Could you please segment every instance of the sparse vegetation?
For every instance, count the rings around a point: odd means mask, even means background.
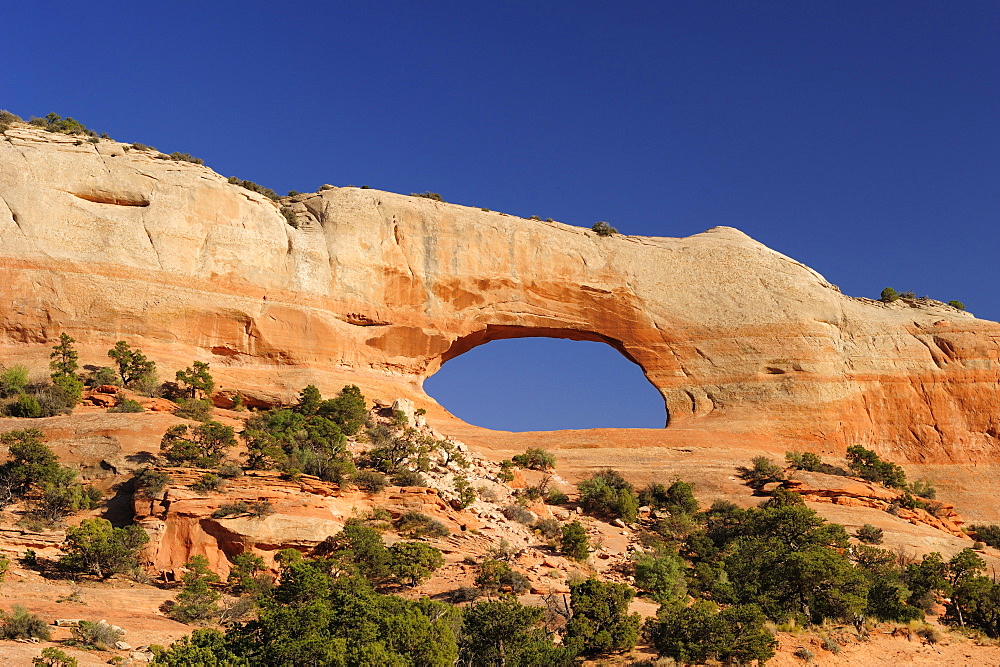
[[[877,545],[882,543],[883,539],[883,530],[870,524],[865,524],[857,530],[855,534],[855,537],[865,544]]]
[[[51,638],[51,632],[47,624],[43,619],[27,610],[24,606],[14,605],[10,612],[0,611],[0,637],[7,639],[32,639],[47,641]]]
[[[625,480],[616,470],[606,469],[576,484],[580,494],[580,501],[585,511],[622,519],[625,523],[633,523],[637,517],[638,507],[638,499],[631,483]]]
[[[361,470],[354,474],[352,480],[355,485],[371,494],[375,494],[384,490],[387,485],[387,480],[385,475],[377,471],[371,470]]]
[[[889,303],[893,302],[899,299],[901,295],[892,287],[887,287],[882,290],[880,295],[880,299],[882,302]]]
[[[618,233],[618,230],[604,221],[598,221],[591,228],[599,237],[609,237]]]
[[[879,483],[889,487],[905,489],[907,485],[905,472],[896,464],[883,460],[874,452],[859,445],[855,445],[847,448],[847,456],[851,470],[863,479]]]
[[[430,199],[434,201],[442,202],[444,201],[441,195],[437,193],[427,191],[423,193],[411,193],[410,196],[423,198]]]
[[[965,304],[963,302],[956,300],[947,301],[948,305],[959,310],[966,310]]]
[[[239,186],[262,195],[274,201],[278,201],[280,197],[275,191],[248,180],[245,180],[234,177],[229,177],[228,182]]]
[[[170,465],[206,468],[214,468],[221,464],[228,450],[236,444],[233,428],[214,421],[209,421],[195,427],[184,424],[180,424],[170,427],[161,439],[160,449]]]
[[[413,511],[409,511],[400,516],[395,523],[396,530],[401,534],[406,535],[411,538],[436,537],[446,537],[451,534],[447,527],[440,521],[420,512]]]
[[[512,460],[514,464],[520,467],[544,472],[555,468],[556,459],[554,455],[544,449],[536,448],[531,448],[522,454],[513,456]]]
[[[562,526],[560,545],[560,552],[570,558],[580,561],[585,561],[589,554],[589,546],[590,546],[585,527],[578,521],[574,521]]]

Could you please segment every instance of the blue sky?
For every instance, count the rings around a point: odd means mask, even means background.
[[[875,296],[887,285],[946,300],[960,299],[981,318],[1000,319],[995,262],[1000,193],[1000,2],[791,2],[725,2],[282,3],[102,2],[5,6],[0,45],[0,106],[26,117],[56,110],[112,137],[195,154],[221,173],[251,179],[280,191],[316,189],[321,183],[366,185],[396,192],[436,191],[449,201],[587,226],[604,219],[629,234],[683,236],[727,224],[815,268],[849,294]],[[627,399],[653,389],[603,373],[586,353],[572,363],[593,367],[592,398],[573,398],[529,425],[518,421],[518,410],[503,409],[505,392],[518,395],[540,383],[555,352],[537,341],[518,341],[523,350],[461,376],[461,363],[502,343],[494,343],[448,363],[431,394],[472,423],[515,429],[581,425],[608,386]],[[491,382],[482,373],[521,361],[525,372],[519,381]],[[489,400],[458,401],[490,386]],[[645,424],[661,426],[663,408]]]

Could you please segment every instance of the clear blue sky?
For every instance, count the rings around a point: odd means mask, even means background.
[[[849,294],[875,296],[887,285],[947,300],[960,299],[981,318],[1000,319],[995,262],[1000,196],[1000,2],[742,1],[722,2],[392,2],[215,2],[7,4],[0,22],[0,106],[26,117],[56,111],[116,138],[192,153],[223,174],[254,180],[280,191],[316,189],[321,183],[367,185],[396,192],[436,191],[450,201],[586,226],[603,219],[629,234],[685,236],[716,225],[731,225],[820,271]],[[575,398],[537,423],[519,423],[515,411],[503,410],[503,391],[524,392],[534,386],[554,353],[527,345],[522,380],[493,384],[480,414],[457,402],[485,386],[482,369],[432,391],[446,406],[474,423],[514,429],[570,426],[592,416],[593,397],[574,413]],[[652,389],[595,373],[592,389],[629,396]],[[662,409],[645,424],[661,425]]]

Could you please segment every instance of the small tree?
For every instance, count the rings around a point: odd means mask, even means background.
[[[67,554],[60,563],[73,570],[92,574],[100,578],[105,579],[117,573],[129,572],[137,568],[139,551],[149,542],[149,537],[141,527],[134,525],[116,529],[108,520],[100,518],[82,520],[79,525],[67,529],[65,549]]]
[[[118,341],[113,349],[108,351],[108,356],[115,360],[118,366],[118,370],[124,386],[129,387],[144,378],[152,375],[155,371],[155,362],[147,359],[140,349],[133,350],[126,341]]]
[[[867,480],[883,484],[890,487],[905,489],[907,485],[905,473],[901,467],[894,463],[882,460],[875,452],[867,449],[860,445],[853,445],[846,450],[850,468],[859,476]]]
[[[563,526],[561,531],[560,550],[564,555],[579,561],[585,561],[589,554],[589,543],[585,527],[578,521],[574,521]]]
[[[201,623],[216,617],[220,612],[217,603],[221,596],[211,585],[219,581],[218,575],[211,571],[207,558],[202,555],[194,555],[184,565],[187,571],[182,578],[182,590],[176,598],[176,604],[170,609],[170,616],[183,623]]]
[[[580,501],[583,508],[589,512],[608,515],[620,518],[627,523],[631,523],[636,520],[638,512],[638,499],[631,483],[624,479],[616,470],[607,469],[594,474],[590,479],[581,480],[577,485],[580,495]]]
[[[210,373],[209,363],[196,361],[191,366],[183,370],[176,372],[176,381],[187,386],[187,391],[190,392],[190,398],[195,399],[205,396],[210,395],[216,385]]]
[[[394,576],[400,583],[412,587],[417,585],[428,578],[445,563],[440,550],[421,542],[401,542],[391,546],[388,550],[390,555],[390,568]]]
[[[608,237],[618,233],[618,230],[604,221],[598,221],[590,228],[599,236],[604,237]]]
[[[227,583],[231,592],[237,595],[247,594],[254,595],[260,592],[264,586],[264,580],[260,575],[265,569],[265,563],[262,557],[251,552],[245,552],[232,557],[231,567]]]
[[[21,497],[33,486],[55,481],[58,477],[60,468],[57,458],[50,448],[42,443],[43,433],[37,429],[24,429],[0,434],[0,444],[8,448],[11,459],[0,467],[0,481],[7,490],[9,503],[12,497]]]
[[[300,393],[299,400],[295,408],[296,411],[308,417],[316,414],[323,400],[320,392],[315,385],[309,384]]]
[[[53,347],[53,351],[50,355],[50,366],[53,378],[60,376],[70,376],[75,377],[78,369],[78,354],[72,345],[77,341],[65,333],[60,333],[60,343]]]
[[[68,655],[63,651],[55,647],[49,647],[42,650],[41,655],[32,659],[32,666],[53,667],[78,667],[78,660]]]
[[[170,427],[162,437],[160,448],[171,465],[191,465],[204,468],[217,467],[225,457],[227,450],[236,444],[234,428],[213,421],[209,421],[196,427],[180,424]]]
[[[900,298],[900,294],[896,290],[891,287],[887,287],[882,290],[880,297],[880,300],[886,303],[894,302]]]
[[[629,614],[628,607],[635,593],[628,585],[600,581],[594,578],[570,585],[572,615],[566,627],[566,643],[580,653],[588,655],[596,655],[629,650],[636,645],[642,620],[637,612]]]
[[[963,302],[956,300],[949,300],[948,305],[959,310],[967,310]]]
[[[354,385],[346,385],[339,393],[337,398],[323,401],[317,409],[317,414],[335,423],[347,435],[355,435],[364,424],[367,418],[367,410],[364,397],[358,387]]]
[[[538,448],[530,448],[523,454],[513,456],[512,461],[520,467],[534,470],[545,471],[554,469],[556,460],[554,455],[544,449]]]
[[[854,537],[867,544],[881,544],[883,540],[883,530],[870,524],[865,524],[857,530]]]

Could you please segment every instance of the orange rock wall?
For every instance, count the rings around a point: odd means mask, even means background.
[[[205,167],[159,159],[108,140],[92,145],[20,125],[0,145],[0,352],[8,359],[45,367],[48,348],[63,330],[78,339],[83,355],[105,363],[104,350],[125,338],[171,370],[199,359],[210,362],[222,382],[290,395],[310,381],[331,392],[349,380],[384,396],[410,396],[443,416],[419,386],[447,360],[487,341],[522,335],[606,341],[638,364],[665,399],[671,425],[719,434],[719,438],[768,437],[811,445],[863,443],[897,460],[933,462],[987,461],[1000,459],[1000,327],[934,301],[886,304],[845,296],[813,270],[750,239],[736,229],[721,227],[686,238],[598,237],[589,230],[372,190],[334,188],[284,201],[295,211],[296,227],[288,224],[273,201],[234,185]]]

